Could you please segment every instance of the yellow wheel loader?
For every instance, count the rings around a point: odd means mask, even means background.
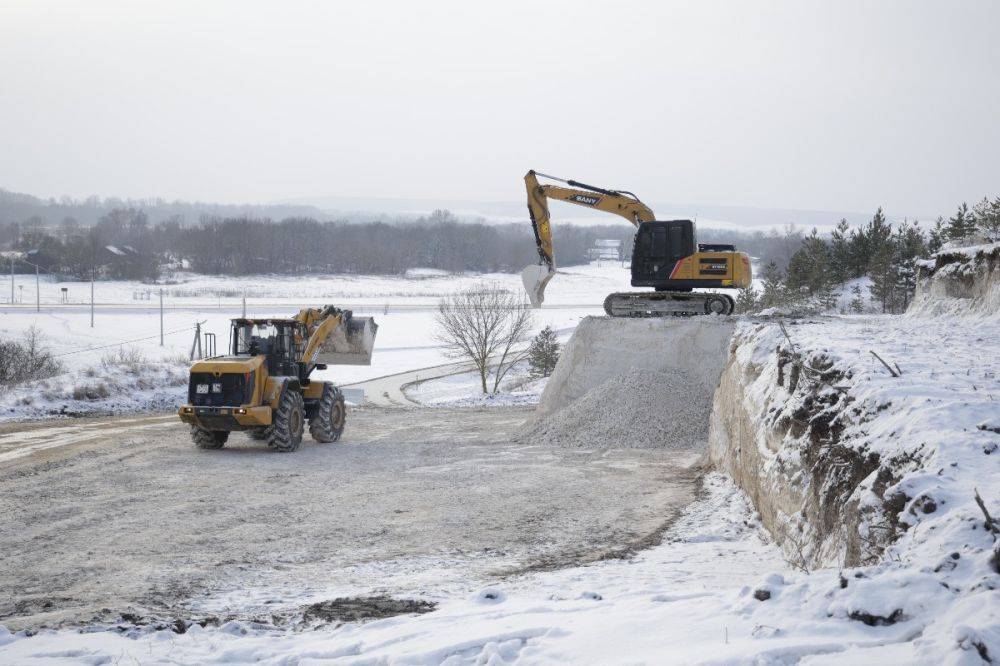
[[[522,281],[533,307],[541,307],[547,285],[556,271],[547,199],[562,201],[619,215],[637,227],[631,262],[631,284],[635,287],[652,287],[654,291],[613,293],[605,298],[604,309],[611,317],[650,317],[674,315],[731,314],[735,303],[727,294],[694,292],[694,288],[744,288],[751,284],[750,258],[730,245],[697,244],[693,220],[656,221],[653,211],[630,192],[606,189],[530,171],[525,176],[528,206],[537,245],[539,264],[527,266],[522,272]],[[569,186],[539,185],[538,176],[557,181]]]
[[[345,425],[346,409],[341,391],[331,383],[310,380],[313,369],[324,369],[329,365],[370,365],[377,325],[369,317],[353,317],[351,311],[328,306],[302,310],[292,318],[232,318],[229,354],[196,362],[191,366],[188,403],[179,409],[180,420],[191,425],[191,436],[196,446],[205,449],[223,448],[232,431],[247,431],[251,438],[265,440],[270,448],[283,452],[295,451],[299,446],[307,423],[311,436],[318,442],[333,442],[339,439]]]

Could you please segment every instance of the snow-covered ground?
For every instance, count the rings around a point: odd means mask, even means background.
[[[202,322],[202,330],[216,335],[218,350],[223,353],[228,344],[229,318],[242,314],[242,294],[247,292],[248,316],[289,316],[302,307],[328,303],[353,310],[356,314],[374,317],[379,326],[372,366],[339,366],[316,372],[316,378],[346,384],[450,362],[443,345],[435,338],[434,311],[440,296],[485,280],[498,282],[519,293],[524,293],[518,274],[451,275],[425,270],[398,277],[341,275],[292,277],[284,276],[256,276],[244,278],[209,277],[186,274],[174,276],[175,284],[164,285],[164,345],[160,347],[159,287],[133,282],[98,282],[95,287],[96,315],[91,329],[89,306],[78,304],[89,295],[90,283],[59,283],[42,281],[42,310],[38,313],[30,306],[0,307],[0,338],[19,338],[32,325],[42,332],[45,343],[65,366],[66,373],[44,382],[18,387],[0,397],[0,420],[35,418],[46,414],[143,411],[181,403],[184,397],[184,383],[159,382],[159,374],[180,366],[191,350],[196,322]],[[628,287],[629,270],[616,263],[606,262],[564,269],[549,285],[545,308],[535,311],[536,332],[547,324],[567,336],[583,316],[603,313],[602,304],[605,294]],[[139,351],[153,366],[146,378],[152,391],[106,377],[110,396],[73,401],[72,393],[102,371],[101,360],[106,354],[123,349]],[[59,305],[61,286],[68,289],[70,305]],[[133,300],[133,296],[149,292],[151,300]],[[24,288],[34,288],[33,278]]]
[[[0,660],[12,663],[318,663],[371,664],[637,663],[978,664],[1000,657],[1000,575],[994,553],[996,540],[974,498],[977,489],[993,518],[1000,516],[1000,318],[865,316],[810,317],[787,323],[793,342],[812,360],[830,360],[838,373],[835,391],[849,394],[852,414],[839,444],[860,453],[876,455],[893,474],[861,483],[854,498],[876,518],[886,509],[881,498],[899,496],[899,538],[875,562],[853,568],[828,560],[807,566],[809,553],[794,559],[768,539],[744,494],[720,473],[707,475],[703,497],[687,508],[658,545],[629,559],[502,579],[477,593],[435,597],[436,611],[308,631],[232,622],[216,627],[187,626],[187,632],[133,628],[44,631],[33,637],[0,631]],[[456,404],[464,393],[477,391],[476,378],[466,373],[413,386],[410,394],[428,404]],[[740,324],[746,343],[740,353],[760,355],[755,362],[766,369],[784,336],[775,325]],[[391,307],[379,340],[389,327],[400,338],[429,340],[430,311],[400,312],[417,319],[393,321]],[[772,401],[775,419],[794,406],[765,370],[747,394],[751,401]],[[618,277],[627,284],[627,272],[602,277],[605,268],[589,267],[580,280],[602,298]],[[551,309],[556,327],[599,308],[573,305]],[[587,297],[564,276],[551,282],[549,296],[567,283],[556,305]],[[431,343],[410,352],[432,355],[442,352]],[[895,377],[869,351],[879,353],[901,376]],[[504,385],[508,395],[529,387]]]
[[[979,663],[979,654],[1000,655],[1000,571],[995,560],[996,537],[985,530],[985,518],[975,499],[977,488],[992,516],[1000,515],[1000,467],[997,463],[1000,427],[1000,318],[884,316],[816,317],[786,322],[788,334],[809,365],[834,377],[815,391],[802,389],[809,377],[800,378],[798,392],[778,383],[776,347],[788,345],[784,333],[774,324],[746,322],[737,331],[739,362],[748,369],[742,399],[752,413],[761,415],[757,437],[761,463],[755,473],[763,489],[782,481],[799,487],[785,496],[780,488],[767,491],[781,497],[765,501],[779,506],[798,494],[846,507],[856,503],[860,509],[860,561],[869,565],[843,573],[842,592],[836,586],[844,558],[837,524],[820,527],[820,516],[801,521],[795,504],[789,505],[783,533],[800,535],[784,544],[790,558],[817,571],[791,578],[794,604],[805,617],[845,617],[881,626],[872,634],[911,642],[890,647],[852,648],[847,661],[902,663]],[[841,496],[836,488],[854,464],[872,466]],[[801,463],[809,455],[816,461],[834,461],[830,471],[813,476],[821,462]],[[831,441],[821,432],[839,432]],[[887,368],[871,352],[878,354],[892,369]]]
[[[478,372],[463,372],[413,384],[404,388],[404,392],[410,400],[428,406],[439,407],[491,406],[528,405],[537,404],[541,393],[544,389],[547,378],[535,378],[531,376],[526,361],[513,366],[501,381],[499,390],[486,395],[482,393],[481,380]],[[493,388],[493,377],[489,377],[488,390]]]

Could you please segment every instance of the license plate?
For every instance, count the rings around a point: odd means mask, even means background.
[[[209,384],[200,384],[196,386],[196,394],[209,394]]]
[[[213,383],[212,386],[212,392],[215,393],[222,393],[222,384],[220,383]]]

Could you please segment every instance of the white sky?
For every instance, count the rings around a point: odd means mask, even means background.
[[[0,187],[47,196],[90,194],[245,202],[320,196],[520,200],[523,175],[528,168],[637,192],[646,200],[818,209],[929,213],[950,212],[957,202],[1000,193],[1000,2],[703,2],[552,1],[370,2],[141,2],[0,0]]]

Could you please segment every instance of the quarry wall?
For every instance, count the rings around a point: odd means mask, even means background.
[[[910,316],[936,315],[983,316],[996,316],[1000,311],[1000,242],[977,246],[942,250],[933,257],[918,264],[918,280],[914,299],[907,311]]]

